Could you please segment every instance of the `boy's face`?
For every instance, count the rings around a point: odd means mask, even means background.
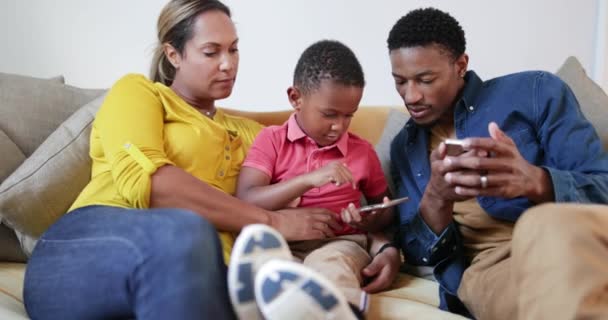
[[[347,132],[351,120],[359,105],[363,91],[362,87],[338,84],[333,81],[328,79],[322,81],[318,89],[312,91],[304,95],[295,87],[288,88],[288,96],[290,101],[296,112],[296,118],[300,128],[320,146],[326,146],[331,145],[337,142],[343,134]]]
[[[453,105],[458,97],[464,85],[463,75],[466,71],[469,57],[465,54],[455,59],[438,45],[412,47],[396,49],[390,52],[390,59],[396,88],[413,120],[419,125],[428,126],[433,125],[438,122],[453,122]]]

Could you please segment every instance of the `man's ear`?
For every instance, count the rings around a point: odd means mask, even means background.
[[[181,61],[181,56],[177,50],[170,44],[168,43],[164,43],[163,46],[164,53],[167,58],[168,61],[172,64],[175,69],[179,69],[179,68]]]
[[[297,111],[300,111],[300,107],[302,102],[302,95],[300,91],[296,87],[292,86],[290,86],[287,90],[288,99],[293,108]]]
[[[469,58],[467,54],[465,53],[464,53],[459,57],[457,58],[455,62],[457,69],[457,71],[460,77],[464,77],[468,67],[468,62]]]

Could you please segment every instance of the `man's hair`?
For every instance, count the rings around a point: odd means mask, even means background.
[[[346,46],[338,41],[328,40],[322,40],[311,45],[303,52],[298,61],[294,72],[293,85],[300,90],[303,94],[307,94],[319,88],[323,80],[330,80],[339,84],[351,86],[364,87],[365,83],[363,71],[361,65],[353,52]]]
[[[457,58],[465,52],[466,46],[465,34],[457,20],[447,13],[434,8],[424,8],[411,11],[406,15],[400,18],[391,29],[387,40],[389,51],[402,48],[407,48],[437,44],[449,51],[453,58]]]

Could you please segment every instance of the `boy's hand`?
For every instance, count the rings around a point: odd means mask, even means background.
[[[354,204],[350,203],[347,207],[342,210],[341,215],[342,220],[353,227],[365,231],[373,231],[381,219],[383,214],[392,208],[381,209],[367,212],[359,212],[358,208],[356,208]],[[391,200],[387,197],[383,197],[383,203],[387,203]]]
[[[308,184],[312,187],[320,187],[329,183],[333,183],[337,186],[347,183],[351,183],[354,189],[356,189],[356,186],[353,181],[353,177],[351,171],[342,162],[336,161],[328,164],[305,175],[306,180]]]

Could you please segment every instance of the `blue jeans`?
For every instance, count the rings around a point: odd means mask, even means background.
[[[124,319],[128,318],[147,319],[204,319],[212,315],[216,319],[235,319],[228,295],[226,280],[226,270],[217,233],[211,224],[192,212],[176,209],[152,209],[144,210],[128,209],[106,206],[90,206],[75,210],[64,216],[47,230],[39,241],[27,266],[24,287],[24,301],[27,312],[32,319]]]

